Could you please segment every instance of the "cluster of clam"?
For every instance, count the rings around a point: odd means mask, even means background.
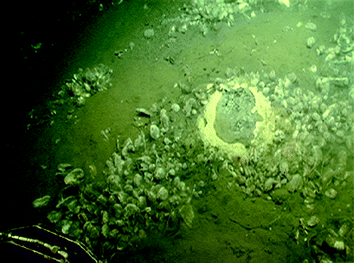
[[[193,224],[194,213],[191,203],[193,197],[197,198],[203,191],[205,184],[202,180],[197,181],[191,188],[183,180],[189,177],[194,170],[202,174],[208,174],[209,167],[204,167],[206,160],[203,155],[198,158],[190,158],[195,152],[194,146],[198,144],[197,139],[191,137],[187,127],[191,125],[179,123],[175,128],[171,122],[195,115],[196,102],[192,104],[188,98],[183,109],[176,103],[169,103],[169,111],[155,104],[150,110],[136,109],[140,117],[149,119],[149,125],[145,126],[146,134],[143,132],[134,140],[127,138],[122,145],[117,138],[117,150],[106,163],[106,168],[103,172],[104,180],[99,180],[95,173],[95,168],[91,166],[91,177],[84,176],[84,171],[80,168],[73,169],[70,164],[61,164],[58,168],[58,175],[63,176],[66,187],[62,191],[62,196],[55,209],[48,214],[48,218],[62,233],[82,241],[98,255],[103,258],[110,258],[116,251],[138,246],[140,241],[153,232],[167,233],[178,230],[181,220],[190,228]],[[34,201],[34,207],[42,207],[48,204],[50,196],[45,196]],[[198,168],[202,163],[202,169]]]
[[[228,2],[221,0],[194,0],[188,5],[184,5],[185,12],[179,17],[171,19],[166,19],[163,23],[169,23],[174,22],[183,24],[177,30],[178,32],[185,33],[187,30],[188,25],[193,26],[197,25],[202,34],[205,35],[209,32],[210,23],[226,22],[230,27],[233,23],[236,15],[241,14],[246,18],[250,19],[256,15],[251,8],[257,4],[257,0],[239,0],[236,2]],[[171,28],[169,36],[175,35],[176,30],[176,26],[174,24]],[[251,14],[246,14],[248,12]]]
[[[54,100],[49,101],[45,112],[39,113],[33,108],[28,114],[32,123],[35,119],[37,125],[46,122],[50,122],[51,126],[55,120],[51,118],[56,115],[61,106],[66,104],[70,106],[67,113],[67,119],[73,119],[74,106],[83,106],[87,98],[96,93],[105,90],[112,85],[111,82],[111,75],[113,71],[103,64],[101,64],[91,69],[87,68],[86,71],[80,68],[77,73],[73,75],[72,79],[66,81],[57,94],[53,94]],[[28,128],[33,124],[31,123],[27,125]]]
[[[86,98],[100,91],[106,90],[107,88],[111,86],[110,79],[113,70],[102,64],[101,64],[91,69],[87,68],[86,71],[80,68],[76,74],[74,74],[72,79],[66,82],[62,89],[58,94],[60,97],[64,97],[67,93],[71,96],[73,101],[76,105],[80,106],[84,105]]]
[[[322,147],[328,144],[335,143],[347,143],[349,150],[352,143],[352,136],[350,136],[353,132],[352,128],[354,120],[353,111],[353,104],[350,99],[335,100],[333,98],[327,98],[311,91],[305,91],[293,84],[289,75],[285,80],[279,79],[278,83],[274,85],[266,85],[262,84],[264,94],[268,95],[274,106],[284,108],[289,117],[288,122],[292,122],[294,130],[292,134],[293,139],[299,140],[305,144],[313,144],[314,142]],[[321,87],[328,85],[329,90],[330,84],[324,80],[329,78],[322,78],[321,81],[317,80],[316,85]]]

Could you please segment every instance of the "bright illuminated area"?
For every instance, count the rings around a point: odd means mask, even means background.
[[[354,23],[354,6],[352,0],[100,0],[89,1],[66,0],[51,3],[27,2],[14,9],[20,48],[20,61],[13,68],[12,84],[3,86],[6,109],[4,125],[4,167],[1,196],[2,214],[0,252],[14,262],[189,263],[282,263],[286,262],[307,263],[354,262]]]

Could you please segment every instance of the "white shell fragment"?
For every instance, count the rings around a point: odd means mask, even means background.
[[[157,140],[160,136],[160,130],[155,124],[151,124],[150,127],[150,135],[152,139]]]
[[[80,179],[84,177],[84,171],[80,168],[74,168],[70,173],[65,176],[64,181],[66,185],[74,185],[79,183]]]
[[[51,197],[49,195],[45,195],[45,196],[38,198],[35,200],[34,200],[32,204],[34,208],[38,208],[46,206],[49,202]]]

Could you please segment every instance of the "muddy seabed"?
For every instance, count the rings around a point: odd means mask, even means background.
[[[66,65],[61,65],[59,84],[70,78],[81,68],[91,68],[103,64],[113,70],[110,79],[111,86],[86,99],[83,105],[63,104],[51,109],[49,114],[27,122],[30,126],[23,139],[31,139],[32,143],[20,141],[19,148],[9,146],[15,153],[24,148],[23,167],[14,168],[14,178],[7,184],[13,190],[6,208],[10,227],[40,222],[55,230],[46,217],[59,201],[58,195],[65,186],[61,175],[56,175],[59,164],[67,164],[83,170],[87,184],[98,184],[98,192],[114,172],[107,167],[107,162],[115,151],[123,160],[134,160],[149,154],[159,159],[171,180],[178,176],[189,188],[183,196],[188,198],[183,204],[192,206],[194,215],[182,213],[184,207],[164,208],[181,214],[171,227],[171,214],[162,217],[154,215],[155,221],[166,221],[173,231],[162,231],[158,226],[148,233],[135,232],[142,237],[132,248],[127,240],[123,249],[113,253],[111,248],[98,249],[94,240],[89,244],[95,252],[112,262],[155,262],[334,262],[353,261],[353,94],[353,51],[341,50],[332,57],[330,48],[336,48],[335,34],[347,25],[348,38],[353,46],[353,4],[345,1],[328,5],[321,1],[299,1],[295,7],[287,8],[276,3],[264,1],[243,14],[234,15],[233,21],[208,23],[207,28],[183,22],[183,3],[161,4],[156,2],[124,1],[119,6],[101,11],[79,35]],[[222,150],[202,140],[197,124],[212,93],[217,90],[223,91],[236,82],[256,87],[273,105],[274,138],[267,146],[258,141],[246,146],[249,155],[229,158]],[[32,209],[32,200],[45,195],[52,197],[47,207]],[[142,135],[144,142],[123,150],[129,137],[134,141]],[[140,162],[137,168],[122,166],[134,175],[145,170]],[[336,61],[346,57],[349,67],[339,67]],[[151,125],[155,125],[160,131],[159,137],[151,133]],[[62,85],[56,84],[51,93],[57,95]],[[331,130],[332,122],[341,123],[341,128]],[[318,26],[315,30],[306,28],[308,21]],[[143,33],[148,29],[154,29],[154,35],[150,37]],[[317,123],[316,118],[323,118],[326,128]],[[323,116],[328,108],[320,109],[322,103],[333,111]],[[304,98],[301,105],[294,101],[298,97]],[[310,36],[315,38],[315,44],[308,43]],[[137,184],[134,178],[129,181],[135,188]],[[101,204],[97,201],[97,206],[108,207],[108,203]],[[315,109],[316,98],[322,102]],[[115,224],[106,223],[112,231]],[[154,199],[146,193],[148,202]],[[117,150],[117,137],[121,145]],[[47,119],[38,126],[41,118]],[[86,189],[81,181],[80,189]],[[110,190],[102,190],[105,196]],[[82,232],[76,238],[82,239]]]

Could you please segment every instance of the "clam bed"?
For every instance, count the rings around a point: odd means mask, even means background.
[[[59,165],[57,175],[64,185],[54,209],[49,212],[48,219],[57,230],[86,244],[100,257],[109,261],[131,250],[137,250],[149,236],[172,236],[194,232],[205,220],[209,223],[220,216],[218,194],[225,195],[232,200],[238,200],[239,196],[248,200],[265,201],[285,208],[277,217],[265,209],[262,214],[270,216],[264,223],[256,224],[245,208],[238,208],[245,215],[244,219],[230,211],[224,211],[225,218],[249,231],[277,228],[287,220],[291,229],[283,230],[286,236],[315,254],[315,259],[337,260],[354,257],[350,247],[353,241],[353,218],[347,216],[352,208],[348,206],[345,218],[327,218],[323,206],[332,202],[348,201],[345,191],[353,179],[352,161],[353,155],[353,76],[350,72],[353,61],[353,26],[349,20],[340,20],[338,29],[333,38],[333,45],[324,49],[311,39],[311,44],[306,38],[302,39],[304,49],[316,54],[322,62],[321,71],[309,66],[305,74],[286,73],[281,75],[277,70],[245,70],[239,67],[225,69],[222,76],[210,79],[204,84],[195,84],[187,79],[169,87],[178,91],[180,95],[154,102],[144,108],[139,104],[132,121],[138,132],[131,136],[125,134],[118,136],[115,129],[101,128],[102,144],[106,142],[115,146],[104,164],[93,163],[80,168],[75,165]],[[66,103],[71,106],[66,118],[71,121],[79,109],[84,109],[89,98],[98,91],[111,90],[111,78],[116,72],[103,65],[76,73],[59,94],[59,98],[52,105],[55,112]],[[183,37],[191,27],[197,26],[203,35],[208,36],[212,27],[207,24],[210,15],[195,19],[197,10],[191,9],[193,15],[176,19],[182,28],[171,26],[169,35]],[[234,18],[231,13],[219,12],[216,19],[232,25]],[[252,8],[248,8],[239,6],[238,12],[247,17],[251,17]],[[43,207],[50,201],[48,197],[34,201],[34,206]],[[302,86],[310,73],[316,79],[307,89]],[[207,55],[217,57],[222,56],[224,52],[216,49]],[[291,206],[291,198],[299,198],[295,208]],[[207,200],[214,204],[216,208],[205,208]],[[157,37],[156,33],[143,41],[152,41]],[[184,68],[185,75],[192,78],[194,73],[188,73],[188,68]],[[322,244],[328,245],[334,252],[323,249]],[[312,25],[308,30],[312,35],[316,30]],[[170,57],[164,61],[173,65],[174,61]],[[286,204],[297,212],[286,211]],[[242,260],[242,255],[235,253],[236,257]],[[292,31],[288,28],[282,31],[287,33]]]

